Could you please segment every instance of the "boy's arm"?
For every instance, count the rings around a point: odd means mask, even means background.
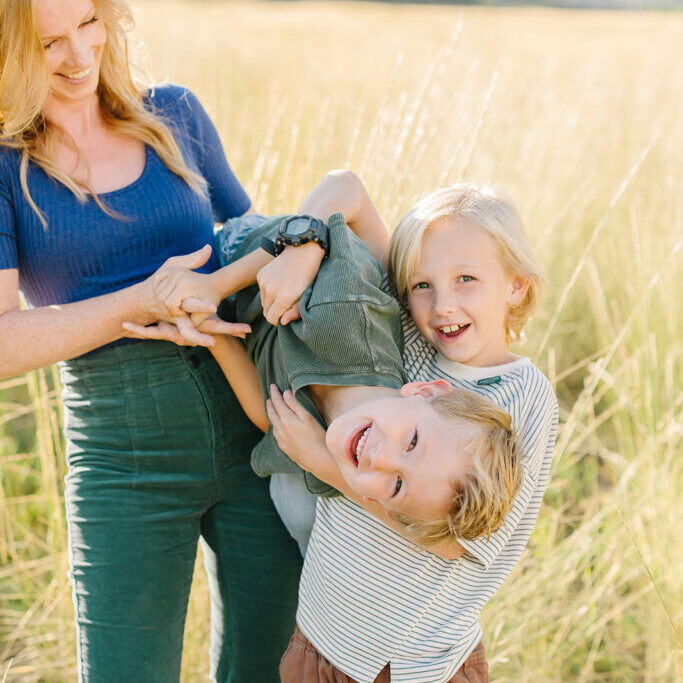
[[[160,303],[175,317],[184,316],[197,300],[217,305],[224,298],[257,282],[260,287],[265,319],[276,325],[284,313],[292,308],[303,292],[314,280],[324,256],[323,250],[314,242],[297,247],[288,247],[276,259],[260,248],[211,274],[196,273],[178,266],[170,266],[154,284],[154,294]],[[360,178],[352,171],[334,171],[327,174],[304,200],[299,209],[299,213],[308,213],[327,221],[333,213],[342,212],[350,228],[365,242],[373,256],[385,266],[388,251],[389,235],[368,195]],[[197,326],[206,316],[195,314],[193,321]],[[287,320],[295,319],[290,315]]]
[[[373,256],[386,268],[389,243],[389,233],[376,210],[360,178],[353,171],[343,170],[329,172],[303,201],[298,210],[300,214],[308,214],[326,221],[335,213],[342,213],[348,226],[366,245]],[[258,281],[266,320],[274,325],[280,321],[284,324],[296,318],[284,315],[298,300],[303,292],[314,280],[324,255],[322,249],[311,243],[300,247],[286,247],[283,253],[259,270]]]
[[[336,463],[326,446],[324,430],[292,395],[290,390],[281,395],[275,385],[270,386],[270,398],[266,404],[267,415],[273,430],[273,434],[281,450],[304,469],[311,472],[319,479],[329,484],[369,512],[384,524],[405,537],[405,530],[393,520],[382,506],[371,500],[358,496],[349,488]],[[436,544],[419,546],[446,560],[456,559],[464,553],[464,548],[454,540],[445,540]]]
[[[210,350],[232,388],[242,408],[254,425],[264,432],[268,432],[269,424],[264,407],[259,376],[256,367],[249,358],[243,345],[237,338],[217,334],[215,345]]]
[[[389,233],[378,213],[360,177],[351,170],[336,170],[328,173],[323,179],[306,197],[299,208],[299,213],[309,214],[327,221],[331,215],[338,212],[342,213],[349,228],[365,243],[373,257],[386,269],[390,237]]]

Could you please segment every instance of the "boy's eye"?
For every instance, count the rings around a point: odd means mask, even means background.
[[[413,450],[416,446],[418,441],[418,437],[417,430],[415,430],[413,437],[411,441],[407,450],[409,451]]]
[[[468,275],[463,275],[458,278],[459,283],[460,282],[468,282],[473,281],[476,279],[472,276]]]
[[[413,290],[421,289],[425,289],[429,288],[429,283],[425,282],[419,282],[414,285],[413,286]]]
[[[396,496],[400,490],[403,482],[401,477],[399,475],[396,480],[395,489],[392,497]]]

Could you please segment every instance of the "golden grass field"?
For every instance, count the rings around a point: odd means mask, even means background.
[[[138,0],[136,35],[147,44],[141,59],[157,81],[169,79],[195,89],[217,124],[231,163],[261,212],[291,211],[327,169],[348,166],[361,173],[385,220],[392,225],[415,197],[440,185],[461,180],[502,184],[517,201],[550,280],[544,305],[528,328],[528,340],[518,351],[532,356],[554,382],[561,405],[561,425],[552,478],[534,535],[516,570],[483,613],[483,623],[493,681],[675,681],[681,678],[681,568],[683,564],[683,454],[681,450],[681,242],[683,235],[683,14],[476,8],[360,3]],[[0,383],[0,682],[75,681],[75,648],[62,507],[63,447],[59,431],[60,411],[53,369]],[[207,681],[208,600],[202,568],[198,569],[188,618],[183,682]]]

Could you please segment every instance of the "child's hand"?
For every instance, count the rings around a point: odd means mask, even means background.
[[[327,450],[325,439],[325,431],[310,414],[295,398],[291,390],[286,390],[282,395],[276,385],[272,384],[270,388],[270,397],[266,403],[266,411],[273,430],[273,434],[279,446],[285,454],[304,469],[310,471],[316,470],[320,463],[320,453],[324,448],[326,458],[331,458]]]
[[[223,321],[215,315],[211,315],[196,328],[187,316],[182,316],[170,322],[161,321],[155,324],[147,326],[142,326],[127,322],[123,323],[123,327],[128,331],[127,337],[134,338],[170,341],[181,346],[202,346],[211,347],[215,345],[215,339],[213,335],[221,334],[243,338],[251,331],[250,325],[242,323],[231,323]]]
[[[314,242],[297,247],[288,247],[276,258],[258,271],[257,280],[260,290],[264,317],[270,324],[275,325],[279,322],[286,324],[300,317],[296,304],[304,291],[314,281],[324,256],[324,250]]]

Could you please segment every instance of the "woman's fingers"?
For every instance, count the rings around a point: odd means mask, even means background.
[[[247,324],[226,322],[214,316],[212,316],[200,324],[199,329],[201,332],[209,334],[222,334],[237,337],[244,339],[247,334],[251,332],[251,327]],[[194,319],[191,320],[196,325]]]
[[[148,326],[142,326],[128,322],[124,322],[122,327],[131,333],[127,336],[133,338],[156,340],[169,341],[182,346],[194,346],[195,344],[189,342],[181,336],[175,325],[164,322]]]
[[[210,245],[206,244],[200,249],[194,252],[184,255],[171,257],[166,261],[164,265],[169,265],[178,266],[194,270],[204,265],[210,258],[212,249]]]
[[[132,338],[151,338],[148,334],[148,327],[142,326],[129,322],[124,322],[122,325],[123,328],[127,330],[130,334],[126,335],[127,337]]]
[[[188,341],[194,344],[207,347],[211,347],[215,345],[215,339],[210,335],[201,333],[193,324],[188,315],[184,315],[174,319],[173,321],[181,335]]]
[[[212,302],[203,300],[196,297],[188,297],[182,300],[182,310],[187,313],[205,313],[209,315],[215,313],[217,309],[216,305]]]

